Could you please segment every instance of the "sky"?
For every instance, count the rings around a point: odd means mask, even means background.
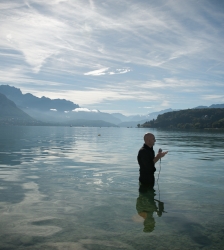
[[[54,99],[60,98],[70,100],[83,108],[94,109],[109,113],[121,113],[125,115],[146,114],[170,108],[175,109],[182,109],[193,108],[200,105],[206,106],[224,103],[224,0],[218,0],[53,0],[0,0],[0,85],[7,84],[21,89],[22,93],[30,93],[39,97],[45,96]]]

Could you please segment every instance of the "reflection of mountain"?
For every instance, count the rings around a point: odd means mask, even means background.
[[[10,100],[4,95],[0,93],[0,124],[6,124],[27,125],[36,124],[37,122],[27,114],[17,107],[14,102]]]

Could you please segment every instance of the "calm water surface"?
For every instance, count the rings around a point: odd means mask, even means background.
[[[216,132],[151,130],[131,128],[41,127],[0,127],[0,249],[75,249],[79,250],[90,249],[159,249],[163,250],[172,249],[224,249],[224,151],[223,147],[224,133]],[[155,191],[140,195],[138,191],[138,182],[139,168],[136,160],[137,152],[143,143],[142,136],[149,131],[155,134],[157,141],[154,147],[156,153],[160,147],[164,150],[169,150],[168,155],[162,159],[159,179],[155,186]],[[156,180],[160,169],[160,163],[156,163]]]

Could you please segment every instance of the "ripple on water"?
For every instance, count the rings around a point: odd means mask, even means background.
[[[224,218],[224,206],[222,194],[224,190],[223,173],[223,161],[224,153],[222,149],[224,136],[221,134],[193,132],[183,132],[143,129],[107,128],[65,128],[30,127],[26,128],[13,128],[15,137],[11,137],[10,141],[4,136],[4,142],[0,142],[0,187],[1,191],[0,202],[0,219],[4,228],[0,227],[0,235],[8,235],[1,238],[0,248],[7,243],[7,238],[13,239],[11,249],[17,249],[17,246],[29,249],[29,243],[32,248],[77,249],[142,249],[153,248],[170,249],[170,245],[174,249],[221,249],[222,243],[221,237],[223,228],[222,222]],[[162,160],[159,185],[155,184],[156,198],[164,202],[165,211],[160,218],[155,211],[148,216],[154,218],[155,226],[153,232],[147,234],[143,232],[144,226],[144,219],[140,217],[136,209],[136,200],[138,196],[138,175],[139,168],[137,164],[136,155],[143,142],[142,135],[149,130],[156,134],[155,152],[159,148],[168,149],[170,153]],[[161,166],[157,163],[156,177]]]

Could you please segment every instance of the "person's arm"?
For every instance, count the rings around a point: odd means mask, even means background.
[[[169,151],[164,151],[166,152],[158,152],[158,153],[153,160],[155,164],[159,159],[160,159],[165,156],[168,152]]]

